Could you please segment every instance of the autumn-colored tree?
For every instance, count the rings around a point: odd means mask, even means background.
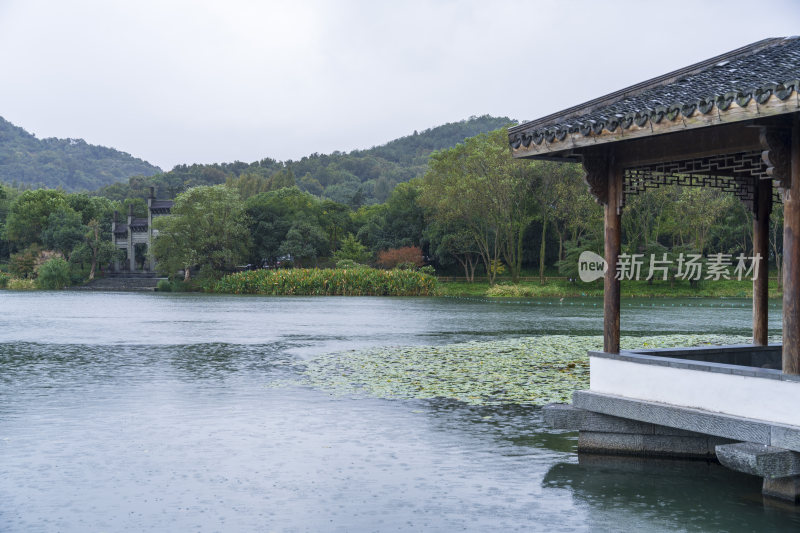
[[[402,264],[412,264],[418,267],[424,266],[424,261],[421,248],[415,246],[404,247],[385,250],[379,252],[377,261],[378,265],[388,269],[394,268]]]

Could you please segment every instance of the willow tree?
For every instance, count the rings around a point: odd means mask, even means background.
[[[509,155],[506,128],[470,138],[450,149],[434,152],[429,160],[429,169],[422,181],[419,203],[427,209],[429,219],[444,226],[460,228],[470,236],[486,270],[489,283],[495,283],[496,271],[491,266],[503,259],[508,266],[514,281],[519,279],[522,263],[522,239],[525,229],[535,217],[531,197],[531,162],[514,161]]]

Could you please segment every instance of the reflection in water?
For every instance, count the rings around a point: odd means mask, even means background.
[[[590,465],[575,455],[576,434],[545,429],[538,408],[514,406],[470,406],[451,400],[390,400],[337,398],[304,385],[269,386],[274,382],[291,382],[314,355],[373,346],[445,343],[499,336],[554,333],[597,334],[601,329],[600,310],[565,306],[462,302],[446,299],[369,298],[240,298],[228,296],[1,292],[0,327],[0,531],[375,531],[539,531],[730,530],[799,529],[795,510],[762,505],[757,480],[702,463],[679,466]],[[630,333],[707,331],[746,334],[750,326],[749,310],[646,310],[622,319]]]
[[[800,531],[800,508],[793,506],[773,506],[769,500],[765,506],[761,493],[761,479],[732,471],[712,462],[580,454],[578,463],[560,463],[553,465],[544,477],[543,486],[547,488],[569,488],[576,501],[584,504],[590,521],[601,529],[615,530],[614,523],[640,523],[643,529],[670,531],[682,530],[699,531]]]

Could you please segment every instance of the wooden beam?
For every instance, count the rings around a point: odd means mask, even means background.
[[[616,150],[621,165],[628,168],[642,165],[699,158],[716,155],[761,150],[760,134],[757,128],[746,127],[742,124],[730,124],[699,130],[690,130],[679,133],[630,141],[619,145]]]
[[[768,284],[769,224],[772,205],[772,182],[768,180],[759,180],[753,225],[753,257],[760,257],[757,270],[757,277],[753,277],[753,345],[768,345]]]
[[[794,116],[790,145],[790,174],[788,187],[784,189],[784,251],[783,308],[783,337],[782,360],[783,372],[787,374],[800,374],[800,117]]]
[[[621,203],[624,171],[613,159],[608,166],[608,175],[607,201],[604,208],[605,260],[608,267],[604,280],[604,353],[619,353],[620,347],[620,280],[616,278],[618,257],[621,250]]]

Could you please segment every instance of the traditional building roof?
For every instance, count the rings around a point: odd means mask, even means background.
[[[800,107],[800,37],[766,39],[567,109],[509,129],[509,142],[515,157],[571,158],[570,150],[601,143],[672,132],[683,129],[708,126],[797,111]]]
[[[148,218],[133,218],[129,225],[132,231],[136,232],[139,231],[147,231],[148,225]]]
[[[171,200],[153,200],[150,205],[151,210],[162,209],[171,209],[175,203]]]

